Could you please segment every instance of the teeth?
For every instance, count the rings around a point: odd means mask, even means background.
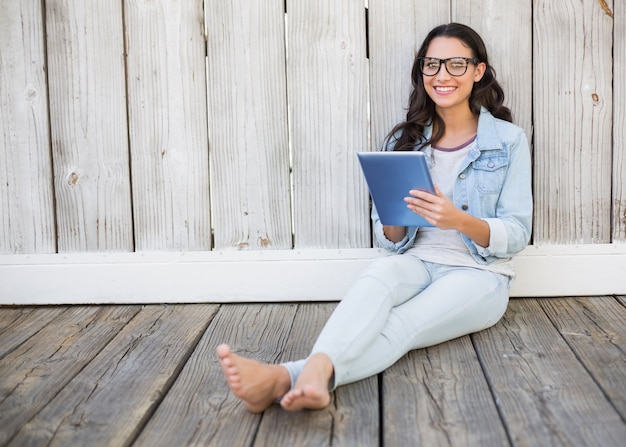
[[[436,87],[436,90],[446,92],[454,90],[454,87]]]

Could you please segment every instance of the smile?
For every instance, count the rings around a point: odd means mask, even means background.
[[[436,91],[440,93],[445,93],[450,92],[456,89],[456,87],[444,86],[436,86],[438,87],[434,87],[435,91]]]

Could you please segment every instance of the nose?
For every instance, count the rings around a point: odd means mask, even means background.
[[[436,76],[436,79],[441,80],[439,79],[444,80],[448,79],[452,76],[449,73],[445,64],[442,64],[442,65],[439,70],[439,71]]]

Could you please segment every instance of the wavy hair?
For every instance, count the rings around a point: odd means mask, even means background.
[[[421,142],[419,149],[428,144],[435,143],[443,137],[445,130],[445,124],[441,118],[436,112],[434,103],[425,91],[422,72],[420,71],[419,58],[424,57],[432,40],[438,37],[446,37],[457,38],[470,48],[475,58],[486,64],[486,70],[481,80],[474,84],[469,100],[470,109],[475,116],[479,114],[482,105],[497,118],[512,122],[512,117],[510,109],[503,105],[504,99],[504,92],[496,80],[495,71],[489,63],[486,48],[482,39],[473,29],[465,25],[457,23],[450,23],[434,27],[427,36],[416,54],[411,73],[412,84],[413,88],[409,98],[409,105],[405,121],[400,123],[393,128],[388,137],[401,133],[394,146],[394,151],[413,150],[417,142]],[[425,139],[424,128],[433,123],[433,133],[429,141]]]

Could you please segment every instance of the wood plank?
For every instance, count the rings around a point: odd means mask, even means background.
[[[269,408],[264,414],[255,439],[255,445],[265,446],[288,445],[356,445],[360,446],[379,445],[378,388],[376,376],[369,379],[338,388],[331,397],[331,404],[325,409],[318,411],[287,412],[276,406]],[[319,333],[335,307],[336,303],[324,304],[300,304],[292,329],[280,361],[296,360],[307,357]]]
[[[505,98],[505,105],[511,108],[515,124],[525,129],[529,142],[532,142],[533,66],[532,43],[533,39],[532,28],[532,1],[510,2],[503,2],[499,0],[485,0],[481,1],[455,1],[452,13],[453,21],[466,24],[479,33],[485,44],[489,57],[489,62],[494,68],[496,72],[496,78],[504,90]],[[515,30],[515,39],[501,38],[510,34],[513,23]],[[541,66],[535,68],[541,71]]]
[[[335,396],[331,396],[331,405],[325,409],[318,411],[285,412],[279,405],[268,408],[264,413],[256,434],[255,445],[271,447],[281,445],[287,446],[310,445],[331,445],[330,441],[332,437],[335,415],[334,408]],[[307,357],[323,325],[334,308],[336,304],[325,304],[321,306],[308,304],[299,304],[290,334],[279,361],[288,361],[301,359]]]
[[[9,442],[27,423],[80,373],[85,367],[135,315],[140,309],[136,306],[124,306],[122,307],[71,307],[66,309],[44,327],[14,350],[0,360],[0,407],[0,445]],[[45,320],[47,311],[37,309],[32,316]]]
[[[205,58],[205,42],[202,0],[175,2],[164,0],[152,1],[124,0],[125,33],[127,42],[127,66],[128,104],[132,173],[133,211],[136,250],[207,250],[211,248],[208,151]]]
[[[415,54],[429,31],[437,25],[449,22],[451,13],[449,2],[421,0],[398,0],[391,2],[383,0],[370,0],[369,5],[369,50],[371,89],[371,125],[372,151],[381,148],[385,138],[393,126],[405,119],[411,89],[411,71]]]
[[[375,418],[362,412],[362,406],[378,406],[378,396],[369,392],[376,387],[356,390],[347,400],[342,393],[351,392],[352,384],[336,391],[332,405],[322,412],[286,413],[275,405],[262,416],[249,414],[227,390],[214,354],[215,346],[227,338],[239,340],[245,354],[270,362],[305,357],[334,304],[224,305],[206,330],[196,330],[196,340],[204,333],[199,344],[183,340],[190,326],[204,326],[192,322],[200,306],[172,306],[168,308],[193,307],[188,313],[161,311],[162,306],[151,306],[143,310],[112,340],[123,319],[127,321],[133,316],[113,306],[64,308],[56,318],[8,355],[16,357],[10,361],[0,360],[0,412],[1,434],[5,434],[7,401],[3,386],[7,383],[25,406],[18,416],[23,427],[20,437],[0,440],[0,445],[42,444],[41,439],[52,436],[56,428],[46,423],[55,411],[70,424],[75,423],[90,439],[52,437],[50,444],[126,445],[133,442],[135,434],[126,436],[110,423],[121,408],[120,417],[127,417],[130,405],[145,416],[142,424],[156,412],[134,445],[367,445],[366,433],[379,430],[369,426]],[[626,296],[512,301],[504,320],[489,330],[428,349],[414,351],[385,373],[385,394],[383,416],[391,418],[387,411],[410,413],[420,410],[412,423],[425,425],[419,438],[402,429],[401,437],[383,438],[385,445],[419,445],[430,433],[438,432],[426,445],[510,445],[506,438],[495,444],[489,442],[501,417],[506,424],[512,445],[621,445],[626,425],[618,416],[615,397],[623,399],[619,368],[610,363],[622,346]],[[0,328],[20,331],[32,324],[38,313],[47,319],[48,308],[1,308]],[[177,378],[175,384],[150,389],[136,383],[152,380],[150,370]],[[419,384],[423,394],[417,397],[416,386],[389,387],[388,374],[400,374]],[[78,359],[80,373],[62,391],[57,378],[69,373]],[[487,402],[496,400],[501,415],[494,414],[475,402]],[[470,424],[469,433],[463,433],[455,414],[465,421],[478,419]],[[94,342],[108,344],[91,362]],[[153,409],[146,410],[135,394],[153,402]],[[88,403],[102,407],[99,415],[87,412]],[[475,345],[483,365],[477,365],[470,338]],[[271,444],[276,440],[298,440],[299,444]],[[488,375],[491,391],[485,387],[481,366]],[[384,429],[389,435],[394,428],[385,419]],[[45,406],[38,416],[32,405]],[[184,369],[178,374],[171,371],[175,364]],[[488,418],[492,425],[480,425]],[[163,334],[178,331],[169,338]],[[99,434],[99,422],[105,434]]]
[[[558,446],[587,445],[620,446],[626,438],[626,425],[604,394],[579,361],[545,314],[536,300],[521,299],[511,301],[509,308],[499,324],[485,331],[473,335],[474,343],[501,415],[513,445],[549,445]]]
[[[208,90],[212,211],[215,245],[219,249],[272,249],[292,247],[290,181],[290,164],[286,90],[285,17],[283,0],[267,0],[263,2],[207,0],[206,7]]]
[[[56,251],[53,192],[52,187],[52,163],[50,155],[50,140],[48,119],[45,51],[42,2],[38,0],[30,0],[17,2],[10,0],[0,0],[0,111],[0,205],[0,253],[51,253]]]
[[[67,309],[63,307],[43,307],[4,307],[0,308],[0,359],[15,349],[46,326],[60,314]]]
[[[333,0],[305,1],[287,0],[287,39],[288,53],[287,78],[291,142],[293,159],[294,233],[294,245],[298,248],[349,248],[370,246],[371,242],[367,189],[355,153],[368,148],[368,130],[367,103],[368,75],[366,55],[365,14],[363,0],[348,0],[337,2]]]
[[[334,402],[334,423],[332,427],[332,437],[328,445],[332,446],[339,445],[377,446],[381,445],[383,427],[380,422],[380,414],[382,410],[380,406],[379,376],[373,376],[366,379],[340,387],[335,391]]]
[[[626,102],[622,99],[626,97],[626,8],[621,4],[615,2],[616,7],[610,12],[614,14],[613,21],[613,103],[614,110],[613,123],[613,144],[612,148],[613,158],[613,173],[612,177],[613,189],[612,199],[613,211],[612,228],[613,226],[612,242],[626,242],[626,118]]]
[[[118,334],[105,348],[34,417],[23,427],[12,441],[16,445],[37,445],[46,444],[69,445],[125,445],[132,441],[170,387],[216,311],[218,306],[206,305],[163,306],[146,306]]]
[[[230,344],[234,352],[264,362],[277,362],[289,335],[297,308],[296,304],[286,305],[257,304],[253,305],[226,305],[222,306],[180,374],[177,380],[135,443],[138,446],[171,445],[213,445],[217,446],[252,445],[261,416],[248,412],[238,399],[230,392],[224,379],[214,349],[221,343],[225,342]]]
[[[384,399],[382,411],[384,418],[384,444],[424,446],[438,445],[481,446],[500,446],[508,444],[506,434],[470,338],[466,336],[434,347],[412,351],[383,374],[383,387]]]
[[[103,2],[96,0],[49,0],[45,4],[50,117],[59,252],[133,251],[133,243],[128,136],[124,73],[124,52],[121,2]]]
[[[533,73],[535,131],[534,154],[535,226],[533,233],[535,243],[549,242],[554,244],[575,243],[605,243],[611,240],[612,117],[613,20],[603,9],[600,2],[538,0],[533,2],[533,56],[535,69]]]
[[[545,299],[537,301],[580,361],[585,367],[622,417],[626,422],[626,341],[626,308],[612,297],[577,298]]]

